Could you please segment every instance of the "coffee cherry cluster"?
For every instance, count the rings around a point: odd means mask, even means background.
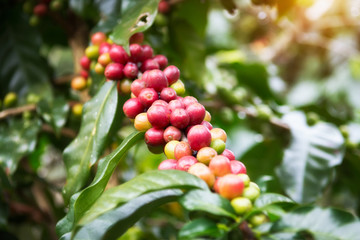
[[[191,96],[180,97],[186,91],[179,79],[181,73],[176,66],[170,65],[163,70],[157,69],[146,70],[141,77],[132,82],[131,87],[132,98],[126,101],[122,109],[128,118],[133,119],[135,128],[140,131],[145,131],[145,141],[150,151],[157,153],[164,152],[168,159],[163,161],[159,166],[159,170],[172,169],[186,171],[204,180],[210,188],[229,200],[238,214],[244,214],[252,208],[252,203],[260,194],[260,188],[248,178],[244,164],[236,160],[232,151],[226,148],[227,134],[222,128],[213,128],[211,122],[211,115],[197,99]],[[181,87],[175,87],[180,83]]]
[[[62,9],[63,9],[65,2],[64,0],[37,0],[39,1],[26,0],[23,6],[23,10],[28,13],[32,15],[31,16],[29,20],[30,25],[35,26],[39,24],[40,19],[49,13],[49,11],[58,11]]]

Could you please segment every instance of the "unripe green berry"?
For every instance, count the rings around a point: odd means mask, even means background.
[[[219,139],[214,139],[216,140],[211,141],[210,147],[214,149],[219,155],[225,150],[226,146],[225,142],[223,140]]]
[[[231,200],[231,204],[235,211],[238,215],[242,215],[251,210],[252,206],[252,205],[251,201],[247,198],[242,197],[238,197]]]
[[[98,60],[97,59],[99,55],[99,46],[95,45],[93,45],[88,47],[87,47],[85,51],[86,56],[90,59],[94,60]]]
[[[256,110],[259,118],[265,120],[269,120],[271,117],[273,113],[271,109],[266,105],[262,104],[256,106]]]
[[[58,11],[62,9],[63,8],[63,4],[62,0],[52,0],[50,3],[50,9],[53,11]]]
[[[17,97],[16,93],[12,92],[10,92],[5,96],[4,101],[3,103],[5,108],[12,107],[16,105],[17,101]]]
[[[34,27],[38,25],[39,25],[40,20],[38,16],[34,15],[32,15],[29,20],[29,24]]]
[[[39,102],[40,98],[41,97],[36,94],[32,93],[31,93],[27,95],[26,102],[30,104],[35,104]]]
[[[238,177],[239,175],[242,179],[244,183],[244,187],[248,187],[250,184],[250,179],[248,175],[246,174],[238,174]]]
[[[260,225],[266,222],[267,222],[267,218],[266,215],[265,215],[261,213],[262,214],[257,214],[253,216],[249,219],[249,222],[255,227]]]
[[[185,88],[184,83],[180,80],[177,81],[170,86],[172,88],[177,92],[175,93],[179,96],[183,96],[181,95],[185,94]]]
[[[249,199],[249,200],[254,201],[258,198],[260,194],[260,190],[256,184],[254,185],[251,181],[250,184],[248,187],[244,188],[243,194],[242,196]]]
[[[341,125],[339,128],[340,131],[344,138],[348,138],[349,136],[349,130],[347,126],[345,125]]]
[[[82,112],[83,108],[83,105],[80,103],[75,104],[72,108],[72,112],[74,116],[78,118],[81,117]]]
[[[308,125],[311,126],[312,126],[319,122],[320,118],[318,114],[313,112],[310,112],[306,114],[307,122]]]
[[[167,158],[170,159],[175,159],[175,155],[174,153],[176,145],[180,142],[176,140],[173,140],[169,142],[165,145],[164,150],[164,152]]]

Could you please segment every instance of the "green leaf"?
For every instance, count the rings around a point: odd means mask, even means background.
[[[1,124],[0,127],[0,166],[6,170],[4,171],[8,174],[14,173],[21,158],[31,153],[35,148],[37,140],[37,135],[40,129],[40,121],[36,120],[30,121],[15,120],[9,122],[9,125]]]
[[[290,146],[285,151],[283,161],[281,165],[277,170],[278,177],[286,192],[291,198],[297,202],[311,202],[315,200],[330,180],[333,169],[342,162],[344,151],[344,139],[339,130],[334,126],[328,123],[321,122],[311,127],[307,126],[306,122],[306,118],[304,114],[300,112],[292,112],[287,114],[283,117],[283,121],[288,124],[291,130],[291,134],[292,138]]]
[[[123,1],[122,5],[121,14],[121,18],[119,24],[115,27],[111,36],[115,43],[122,45],[126,47],[128,46],[129,37],[135,33],[144,31],[150,27],[154,21],[157,11],[159,0],[126,0],[128,1]]]
[[[215,222],[205,218],[200,218],[189,222],[184,225],[181,229],[178,234],[179,239],[181,240],[190,239],[192,240],[198,237],[208,237],[217,238],[222,236],[223,235],[223,231],[218,228]]]
[[[113,210],[100,216],[83,227],[77,232],[73,239],[90,239],[94,240],[109,239],[116,239],[127,231],[127,229],[135,223],[142,217],[161,205],[168,202],[174,201],[184,193],[180,190],[169,189],[148,193],[140,196]]]
[[[189,211],[204,211],[214,215],[228,217],[232,218],[236,220],[237,218],[233,209],[231,206],[229,201],[218,194],[209,191],[199,190],[193,190],[184,195],[180,200],[180,202],[183,207]]]
[[[97,95],[96,94],[104,83],[106,82],[106,80],[103,74],[97,74],[92,68],[90,71],[91,80],[93,81],[91,83],[89,92],[91,96]]]
[[[85,225],[100,215],[115,208],[120,205],[145,193],[166,189],[176,188],[181,189],[191,189],[198,188],[209,191],[208,187],[204,181],[193,175],[186,172],[175,170],[153,170],[138,176],[123,184],[105,191],[103,194],[85,214],[79,222],[79,225]]]
[[[59,135],[61,128],[65,125],[67,117],[69,110],[69,106],[66,100],[62,97],[58,97],[49,102],[44,99],[37,104],[37,109],[38,111],[41,115],[44,120],[52,126],[55,131],[57,135]]]
[[[75,12],[84,18],[95,18],[98,16],[99,12],[98,8],[97,10],[96,0],[70,0],[69,3],[69,7]]]
[[[1,46],[0,51],[0,64],[1,68],[0,75],[0,82],[1,86],[0,91],[0,95],[3,96],[8,92],[12,91],[17,93],[20,98],[25,96],[29,92],[34,93],[44,98],[50,99],[52,95],[52,91],[48,79],[47,64],[45,60],[40,56],[39,51],[41,43],[41,39],[36,33],[33,28],[29,27],[28,21],[20,11],[20,9],[9,8],[1,12],[0,19],[0,42]]]
[[[259,196],[259,197],[255,202],[254,206],[255,206],[258,208],[262,208],[267,206],[270,205],[281,203],[294,203],[292,200],[282,195],[273,193],[264,193]]]
[[[63,156],[67,171],[67,182],[64,188],[63,192],[65,200],[68,201],[71,195],[78,191],[85,183],[88,179],[91,166],[97,161],[103,150],[110,134],[110,130],[113,124],[117,124],[115,120],[117,111],[121,111],[118,106],[119,105],[119,101],[116,83],[112,81],[104,84],[96,96],[84,105],[81,128],[78,135],[64,151]]]
[[[347,212],[340,210],[328,208],[324,209],[317,207],[300,207],[283,216],[280,220],[274,223],[270,230],[271,233],[280,233],[284,232],[289,233],[297,233],[301,231],[309,231],[314,237],[314,239],[325,239],[352,240],[357,238],[360,234],[360,223],[354,216]]]

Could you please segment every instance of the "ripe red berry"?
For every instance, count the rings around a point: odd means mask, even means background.
[[[146,59],[148,60],[143,61],[140,69],[141,69],[142,72],[144,72],[148,70],[159,69],[160,69],[159,65],[155,60],[151,59]]]
[[[104,53],[108,53],[110,50],[112,46],[112,45],[107,42],[104,42],[100,44],[99,49],[99,53],[100,55]]]
[[[80,61],[80,64],[84,70],[88,70],[90,69],[91,61],[87,56],[83,56]]]
[[[181,101],[177,99],[173,100],[171,100],[168,105],[168,107],[171,112],[175,110],[176,109],[180,108],[184,109],[184,105],[183,105],[182,101]]]
[[[167,108],[168,108],[168,103],[163,100],[159,99],[160,100],[155,100],[157,101],[153,102],[152,106],[158,106],[156,105],[160,106],[163,106]]]
[[[140,79],[136,79],[136,80],[132,82],[131,87],[131,91],[137,98],[138,96],[141,91],[142,90],[146,88],[146,84],[144,80]]]
[[[33,11],[34,15],[39,16],[43,16],[48,12],[48,8],[46,4],[40,3],[41,4],[37,4],[33,9]]]
[[[155,101],[158,99],[158,94],[154,89],[150,88],[146,88],[142,90],[141,91],[138,96],[139,101],[143,104],[144,107],[149,108],[153,103]]]
[[[179,69],[175,66],[173,65],[171,65],[169,66],[164,69],[164,73],[167,79],[168,79],[169,85],[171,85],[176,82],[179,78],[180,77],[180,73]]]
[[[196,151],[200,150],[201,148],[210,146],[211,140],[211,135],[209,130],[205,127],[201,125],[194,125],[189,131],[187,135],[188,141],[192,149]]]
[[[138,98],[130,98],[124,103],[123,108],[124,113],[128,118],[133,119],[139,114],[143,112],[144,111],[144,107],[141,103]]]
[[[161,92],[162,89],[168,87],[168,82],[164,74],[161,70],[155,69],[153,70],[147,71],[143,74],[142,78],[146,83],[146,85],[150,88],[154,88],[157,92]]]
[[[186,128],[189,124],[190,118],[188,114],[185,109],[178,108],[171,112],[170,119],[170,124],[180,129],[182,129]]]
[[[144,38],[144,34],[141,32],[139,32],[134,34],[130,37],[129,42],[130,44],[137,43],[137,44],[141,44],[143,42]]]
[[[163,137],[164,130],[163,129],[151,128],[147,130],[145,134],[145,142],[149,145],[153,146],[157,146],[165,144]]]
[[[221,155],[225,156],[226,157],[230,160],[235,160],[235,156],[233,152],[231,150],[227,149],[225,149]]]
[[[169,125],[169,122],[170,112],[167,107],[156,105],[157,106],[152,106],[148,109],[147,114],[148,119],[152,126],[156,128],[164,128]]]
[[[187,96],[182,99],[182,100],[185,107],[186,108],[190,105],[194,103],[198,103],[198,101],[195,97],[189,96]]]
[[[111,48],[109,52],[111,58],[114,62],[124,64],[128,61],[129,57],[128,55],[122,46],[116,45],[114,44]]]
[[[153,57],[153,48],[152,50],[151,46],[147,45],[142,45],[142,54],[141,61],[146,61],[144,60],[149,59]]]
[[[244,184],[242,180],[242,178],[237,175],[233,174],[229,174],[222,177],[217,180],[219,182],[215,183],[217,191],[221,196],[230,200],[237,197],[241,196],[243,192],[244,188]]]
[[[163,55],[158,55],[154,56],[153,60],[157,62],[159,65],[160,69],[164,69],[168,64],[168,59]]]
[[[125,66],[124,67],[123,72],[126,77],[131,79],[135,79],[137,77],[138,73],[138,68],[136,64],[131,62],[127,62]]]
[[[246,169],[245,165],[241,162],[236,160],[232,160],[231,162],[230,160],[231,168],[231,173],[236,174],[246,174]]]
[[[230,160],[224,156],[218,155],[211,159],[209,166],[210,170],[216,175],[214,176],[220,177],[225,175],[231,173],[231,167]]]
[[[90,76],[89,75],[88,71],[82,69],[80,72],[80,75],[86,79]]]
[[[99,45],[105,42],[106,42],[107,38],[107,36],[102,32],[98,32],[94,33],[91,37],[91,41],[93,45]]]
[[[188,172],[196,176],[205,181],[210,188],[214,185],[215,180],[215,176],[205,164],[199,162],[194,164],[188,169]]]
[[[133,62],[140,62],[142,60],[143,52],[141,45],[137,44],[131,44],[129,48],[130,52],[130,60]]]
[[[123,65],[119,63],[111,63],[106,66],[104,74],[107,79],[114,80],[120,80],[123,76]]]
[[[179,160],[181,158],[185,156],[190,156],[192,155],[192,151],[189,144],[187,142],[181,141],[181,142],[177,144],[174,150],[174,153],[175,159]]]
[[[186,109],[187,112],[190,118],[190,125],[193,125],[200,124],[203,120],[205,116],[206,111],[203,105],[199,103],[194,103],[192,104],[187,106]]]
[[[158,167],[158,170],[176,169],[177,163],[177,161],[173,159],[167,159],[163,161],[162,161]]]
[[[188,171],[188,170],[190,167],[198,162],[196,158],[192,156],[185,156],[181,158],[180,158],[177,163],[177,167],[176,168],[177,170]]]
[[[158,8],[158,12],[164,14],[168,13],[170,10],[170,4],[165,0],[163,0],[159,2]]]
[[[173,140],[180,140],[182,136],[182,132],[177,128],[173,126],[170,126],[166,128],[164,132],[164,138],[165,142],[169,142]]]
[[[176,99],[177,97],[177,95],[174,89],[168,87],[163,89],[162,90],[160,94],[160,98],[165,101],[168,102],[169,102]]]
[[[206,121],[202,121],[201,125],[205,126],[206,127],[207,127],[210,131],[213,127],[211,123]]]

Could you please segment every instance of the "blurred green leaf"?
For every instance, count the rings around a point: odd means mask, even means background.
[[[294,203],[292,200],[282,195],[273,193],[263,193],[259,196],[258,200],[257,198],[254,205],[258,208],[262,208],[267,206],[270,205],[281,203]]]
[[[21,158],[31,153],[35,148],[37,140],[37,136],[40,129],[40,121],[36,120],[30,121],[15,120],[9,122],[9,125],[3,124],[5,123],[0,124],[0,166],[6,170],[4,171],[8,174],[14,173]]]
[[[174,170],[155,170],[140,175],[123,184],[105,191],[102,195],[86,213],[79,222],[79,225],[84,225],[91,221],[100,215],[115,208],[120,205],[142,194],[149,192],[172,188],[183,189],[189,189],[198,188],[208,190],[208,187],[205,182],[191,174],[182,171]]]
[[[313,239],[337,239],[350,240],[357,239],[360,234],[360,223],[354,216],[347,212],[340,210],[328,208],[329,209],[324,209],[317,207],[300,207],[285,215],[277,222],[274,223],[270,231],[272,233],[284,233],[295,234],[302,231],[307,231],[311,234]]]
[[[71,197],[69,213],[68,211],[67,215],[63,219],[59,221],[56,228],[58,235],[63,235],[66,233],[71,231],[74,225],[100,196],[103,192],[113,172],[118,164],[124,157],[130,148],[144,136],[144,132],[134,132],[125,139],[123,141],[112,153],[101,159],[100,159],[96,175],[92,183],[86,188],[80,192],[76,194]]]
[[[321,193],[325,186],[329,183],[334,167],[340,164],[343,160],[344,148],[344,139],[338,129],[332,124],[321,122],[311,127],[307,126],[305,114],[298,112],[292,112],[284,115],[283,120],[290,127],[292,139],[290,145],[285,151],[283,160],[281,165],[277,170],[277,174],[282,185],[286,193],[294,200],[301,203],[306,203],[314,201]]]
[[[101,75],[96,73],[92,68],[89,72],[90,74],[91,79],[91,83],[89,93],[92,96],[96,95],[96,94],[106,81],[106,78],[101,73]]]
[[[98,159],[104,149],[106,142],[108,141],[110,130],[114,124],[119,124],[115,121],[117,112],[119,112],[119,101],[116,82],[107,82],[102,87],[98,93],[88,102],[84,106],[80,131],[77,137],[65,149],[63,154],[64,160],[67,170],[67,182],[64,188],[63,192],[65,200],[68,201],[72,195],[82,187],[88,179],[91,167]]]
[[[40,114],[45,121],[46,122],[50,124],[55,131],[55,132],[59,137],[59,135],[61,128],[65,125],[67,118],[67,117],[69,110],[69,106],[65,98],[61,97],[56,97],[50,102],[45,100],[45,99],[41,101],[37,104],[37,109]]]
[[[236,220],[237,218],[233,209],[231,206],[229,201],[218,194],[207,191],[201,190],[194,190],[190,191],[180,199],[180,203],[183,207],[189,211],[202,211],[207,212],[214,215],[220,216],[229,217]]]
[[[52,95],[52,90],[49,83],[49,76],[46,62],[40,55],[39,51],[41,43],[40,37],[36,33],[33,28],[30,27],[26,18],[21,13],[19,9],[13,8],[8,8],[7,11],[2,11],[0,15],[0,42],[1,46],[0,51],[0,64],[1,68],[0,75],[0,80],[1,86],[0,91],[0,95],[4,96],[8,92],[12,91],[17,93],[20,98],[24,96],[29,92],[37,94],[43,98],[50,99]]]
[[[199,237],[208,237],[217,238],[222,236],[223,235],[223,231],[217,227],[216,223],[208,219],[204,218],[200,218],[189,222],[184,225],[180,230],[178,234],[178,238],[181,240],[187,240],[185,239],[191,240],[195,239]]]
[[[75,12],[84,18],[94,18],[98,17],[99,13],[98,7],[97,3],[100,1],[96,0],[70,0],[69,3],[69,7]],[[112,0],[113,3],[114,0]]]
[[[83,227],[75,234],[74,239],[90,239],[94,240],[109,239],[116,239],[127,231],[127,229],[135,223],[141,218],[161,205],[168,202],[174,201],[184,193],[180,190],[176,189],[167,189],[148,193],[131,200],[119,207],[112,210],[112,211],[105,213],[87,224]]]

